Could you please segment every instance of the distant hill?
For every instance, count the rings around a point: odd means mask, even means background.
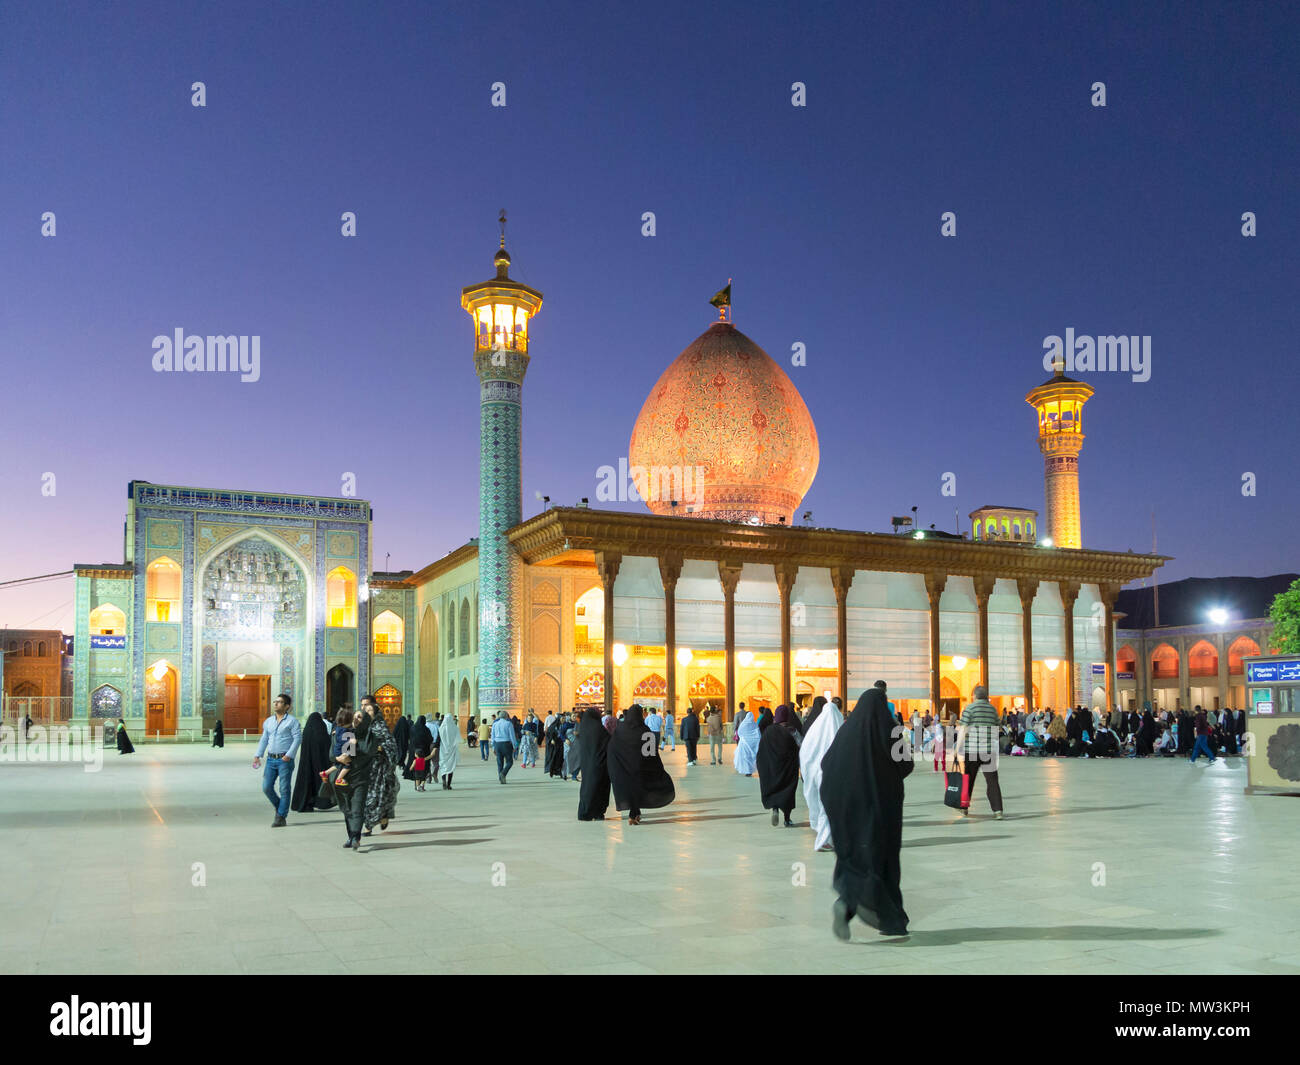
[[[1218,607],[1226,609],[1234,620],[1267,617],[1274,597],[1288,588],[1300,575],[1292,573],[1263,577],[1189,578],[1159,585],[1160,626],[1164,627],[1206,624],[1208,610]],[[1121,590],[1114,609],[1127,615],[1118,623],[1125,629],[1155,628],[1154,587]]]

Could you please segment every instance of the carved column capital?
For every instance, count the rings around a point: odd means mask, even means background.
[[[659,556],[658,563],[663,585],[665,591],[673,590],[680,577],[683,561],[682,553],[678,551],[672,551]]]
[[[833,566],[831,570],[831,579],[837,603],[845,602],[856,574],[855,568],[851,566]]]
[[[973,577],[974,588],[977,602],[982,605],[987,603],[996,584],[996,577],[986,574],[980,574]]]
[[[1037,592],[1040,581],[1036,578],[1021,577],[1016,579],[1017,587],[1023,611],[1029,612]]]
[[[612,551],[596,551],[595,556],[596,569],[603,585],[612,586],[620,569],[622,556],[620,552]]]
[[[797,563],[783,562],[774,564],[775,577],[779,592],[783,601],[788,599],[796,582],[799,567]]]
[[[943,573],[929,572],[924,575],[926,590],[932,606],[938,601],[946,585],[947,575]]]
[[[718,569],[719,579],[725,595],[728,599],[733,598],[741,574],[742,566],[718,562]]]

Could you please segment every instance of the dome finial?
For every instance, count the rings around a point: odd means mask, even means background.
[[[727,286],[715,294],[709,302],[719,310],[719,322],[731,322],[731,293],[732,279],[729,278]]]
[[[506,210],[502,207],[498,221],[501,227],[500,245],[493,262],[496,267],[498,280],[508,280],[508,269],[511,262],[510,256],[505,247]]]

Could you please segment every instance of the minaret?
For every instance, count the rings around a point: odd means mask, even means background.
[[[521,388],[529,361],[528,324],[540,308],[543,294],[507,277],[511,259],[505,248],[505,211],[501,211],[501,243],[494,259],[496,278],[462,289],[462,307],[471,314],[475,327],[474,363],[480,383],[480,514],[478,555],[479,577],[479,680],[478,703],[481,715],[490,717],[503,708],[511,715],[522,710],[521,660],[522,606],[522,563],[506,541],[506,531],[521,521]]]
[[[1092,387],[1064,376],[1064,360],[1058,356],[1053,377],[1027,394],[1026,401],[1037,409],[1040,451],[1044,454],[1047,531],[1054,547],[1078,548],[1082,547],[1078,476],[1078,457],[1084,438],[1081,426],[1082,405],[1094,394]]]

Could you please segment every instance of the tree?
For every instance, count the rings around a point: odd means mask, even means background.
[[[1295,580],[1287,591],[1276,595],[1270,609],[1270,617],[1274,626],[1271,643],[1278,654],[1300,654],[1300,580]]]

